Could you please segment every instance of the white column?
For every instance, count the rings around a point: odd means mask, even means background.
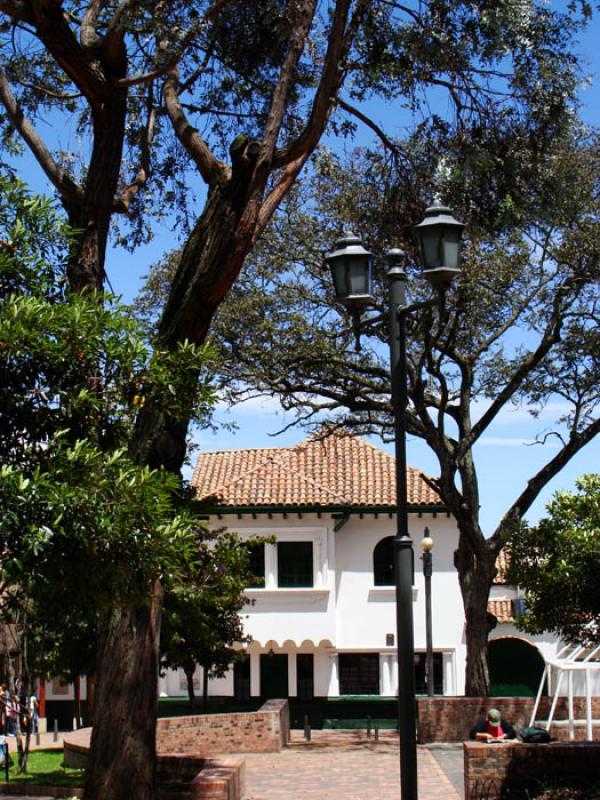
[[[591,681],[591,671],[589,667],[585,669],[585,680],[586,702],[586,733],[587,739],[591,741],[593,737],[592,726],[592,704]]]
[[[442,660],[443,684],[443,695],[455,695],[457,691],[455,683],[455,672],[454,668],[455,662],[455,653],[442,653]]]
[[[574,717],[573,690],[573,671],[569,669],[568,674],[568,714],[569,718],[568,723],[569,740],[574,740],[575,737],[574,732],[574,727],[573,723]]]
[[[313,543],[313,559],[314,581],[315,588],[320,588],[324,585],[323,562],[323,541],[318,537]]]
[[[381,655],[380,659],[381,673],[381,680],[380,691],[382,696],[391,696],[394,694],[392,685],[393,655],[385,653]]]
[[[166,674],[160,676],[159,681],[159,696],[163,697],[168,695],[167,681],[167,677],[168,673],[164,673]]]
[[[297,655],[296,651],[290,651],[288,654],[288,695],[291,697],[297,697]]]
[[[330,670],[329,681],[328,696],[333,697],[338,697],[339,695],[338,661],[338,657],[337,653],[332,653],[330,656]]]
[[[398,696],[398,685],[399,681],[398,670],[398,666],[397,655],[393,655],[391,659],[391,685],[392,691],[389,693],[394,696]]]
[[[265,588],[270,589],[276,588],[277,584],[277,550],[275,544],[265,544]]]
[[[261,689],[260,684],[260,653],[256,652],[250,652],[250,693],[252,697],[260,696]]]

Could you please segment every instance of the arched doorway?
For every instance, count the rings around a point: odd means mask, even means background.
[[[525,640],[514,637],[504,637],[490,640],[488,646],[491,688],[490,692],[491,696],[515,696],[519,697],[536,696],[545,666],[544,660],[537,648]]]

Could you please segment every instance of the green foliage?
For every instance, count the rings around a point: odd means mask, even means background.
[[[5,297],[13,292],[26,294],[47,292],[51,298],[58,299],[62,296],[65,286],[66,259],[73,234],[51,200],[31,193],[23,182],[5,174],[0,174],[0,296]]]
[[[249,548],[242,544],[235,534],[222,530],[212,532],[197,542],[198,560],[188,579],[181,582],[166,596],[161,636],[161,645],[164,665],[173,668],[181,667],[191,679],[197,664],[203,666],[210,676],[219,677],[225,674],[236,654],[233,644],[250,641],[245,635],[239,613],[247,601],[242,592],[251,580]],[[249,544],[263,543],[266,539],[251,539]]]
[[[468,154],[463,175],[468,179],[486,163],[504,162],[508,179],[527,168],[530,147],[548,142],[559,134],[571,108],[580,71],[571,44],[589,17],[586,4],[572,4],[565,10],[554,10],[543,2],[431,2],[413,7],[382,0],[350,5],[356,16],[356,30],[347,65],[346,94],[352,103],[386,103],[391,111],[409,109],[424,135],[436,146],[458,133]],[[88,89],[82,65],[98,51],[97,68],[110,72],[116,68],[129,76],[148,75],[165,68],[166,58],[177,58],[182,101],[191,126],[199,131],[218,159],[228,162],[230,142],[240,133],[255,138],[266,122],[273,90],[295,32],[297,5],[283,0],[229,0],[214,14],[210,0],[139,4],[123,18],[112,3],[98,8],[90,43],[81,33],[82,4],[69,0],[62,2],[64,29],[55,31],[59,42],[82,41],[81,58],[67,70],[41,32],[18,17],[0,16],[0,45],[5,55],[3,68],[25,115],[35,123],[50,117],[91,151],[93,139],[91,106],[98,101]],[[124,127],[125,149],[120,185],[129,186],[132,170],[149,155],[152,169],[145,169],[145,183],[130,201],[128,216],[113,221],[120,243],[129,248],[152,236],[152,218],[163,219],[169,209],[187,228],[195,193],[187,154],[177,143],[165,114],[157,79],[123,91],[128,108]],[[332,9],[317,12],[286,103],[281,133],[293,138],[303,128],[325,58]],[[68,177],[84,185],[88,165],[77,150],[54,148],[54,142],[46,143],[56,162]],[[352,136],[356,128],[354,117],[339,109],[332,117],[332,129],[342,137]],[[119,27],[123,37],[122,62],[110,64],[106,32]],[[0,113],[0,129],[7,146],[14,148],[15,133],[7,113]],[[150,137],[147,133],[149,111],[159,112]],[[527,193],[527,181],[520,182],[519,195]]]
[[[18,621],[31,632],[32,652],[37,668],[68,674],[90,667],[96,613],[111,607],[146,604],[150,582],[159,577],[167,591],[190,574],[199,562],[197,543],[200,534],[187,496],[175,475],[136,464],[125,447],[140,408],[149,396],[157,398],[172,417],[206,419],[214,399],[209,370],[210,349],[182,343],[174,353],[151,348],[127,310],[111,298],[64,292],[64,262],[59,259],[70,241],[59,237],[64,229],[50,204],[30,195],[22,185],[1,185],[0,281],[6,290],[0,299],[0,541],[3,556],[0,568],[4,618]]]
[[[547,516],[534,526],[524,526],[512,542],[509,580],[524,588],[526,611],[517,618],[517,625],[532,634],[551,630],[567,641],[597,646],[600,635],[600,474],[588,474],[577,480],[577,493],[558,491],[547,507]]]

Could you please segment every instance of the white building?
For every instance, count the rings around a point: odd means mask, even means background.
[[[393,696],[397,691],[395,592],[392,583],[392,538],[395,533],[395,466],[393,457],[359,438],[340,432],[326,436],[314,436],[294,447],[210,452],[201,453],[192,480],[200,498],[209,499],[211,528],[225,526],[244,539],[255,536],[273,536],[276,543],[263,545],[254,553],[256,584],[245,592],[251,602],[245,610],[245,629],[253,638],[247,649],[249,656],[224,678],[210,681],[209,693],[246,699],[250,696],[329,697],[370,694]],[[419,470],[408,467],[409,530],[416,546],[413,594],[416,685],[418,692],[425,692],[425,596],[419,543],[427,526],[434,541],[432,590],[435,692],[450,695],[463,694],[466,655],[464,612],[453,555],[458,543],[458,531],[429,478]],[[500,583],[493,588],[489,610],[498,618],[490,651],[499,676],[517,683],[512,666],[521,664],[525,684],[535,682],[543,667],[543,657],[556,653],[557,643],[553,636],[526,639],[511,623],[517,591],[502,584],[503,563],[499,564]],[[161,695],[186,694],[184,675],[171,671],[161,679]]]

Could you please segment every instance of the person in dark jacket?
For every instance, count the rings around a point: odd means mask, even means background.
[[[487,713],[486,717],[479,719],[477,723],[470,731],[470,738],[479,741],[496,742],[514,739],[516,738],[516,733],[513,727],[506,720],[502,719],[499,710],[490,707]]]

